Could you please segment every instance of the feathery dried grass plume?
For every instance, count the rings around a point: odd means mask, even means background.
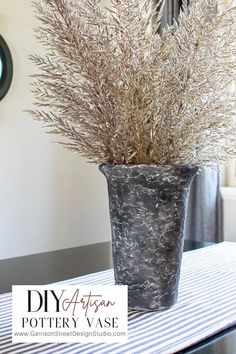
[[[31,112],[35,118],[50,128],[50,132],[63,136],[62,143],[68,148],[88,158],[91,162],[121,164],[207,164],[224,161],[228,156],[236,153],[235,97],[229,94],[229,87],[236,75],[236,11],[234,7],[221,14],[215,14],[216,0],[193,0],[190,7],[184,6],[179,15],[179,19],[160,36],[157,32],[160,23],[161,13],[150,12],[151,1],[123,0],[112,0],[112,7],[105,11],[101,10],[99,0],[34,0],[34,6],[41,24],[36,31],[37,38],[46,48],[46,56],[32,55],[31,58],[40,70],[39,74],[34,75],[33,92],[36,98],[36,109]]]

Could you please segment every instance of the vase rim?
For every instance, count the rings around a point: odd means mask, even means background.
[[[122,165],[114,164],[100,164],[99,169],[103,174],[108,175],[115,175],[124,176],[124,174],[128,174],[131,177],[135,177],[141,174],[147,174],[152,175],[166,173],[164,174],[176,175],[184,173],[194,175],[200,170],[198,166],[190,165],[166,165],[144,164],[126,164]]]
[[[114,168],[120,168],[118,167],[126,168],[143,167],[163,168],[198,168],[199,170],[200,166],[199,165],[189,164],[178,164],[180,165],[174,164],[167,164],[163,165],[159,164],[121,164],[105,163],[101,163],[99,166],[99,168],[103,167]]]

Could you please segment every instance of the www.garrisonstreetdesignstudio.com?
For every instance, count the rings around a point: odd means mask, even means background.
[[[67,332],[55,331],[51,332],[47,331],[33,331],[33,330],[29,332],[14,332],[14,335],[18,337],[26,337],[31,336],[38,337],[36,336],[45,337],[56,336],[61,337],[65,336],[84,337],[88,338],[89,337],[96,337],[100,336],[100,337],[104,336],[113,337],[119,337],[126,336],[127,334],[124,330],[124,332],[119,331],[115,332],[105,331],[101,332],[97,331],[90,331],[92,332],[86,331],[80,331],[82,332],[75,331]]]

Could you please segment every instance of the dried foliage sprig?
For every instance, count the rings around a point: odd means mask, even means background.
[[[36,36],[46,49],[46,56],[32,55],[31,58],[41,71],[34,75],[33,92],[36,98],[36,109],[31,112],[35,118],[50,128],[50,132],[59,134],[67,139],[61,141],[66,147],[83,155],[93,162],[122,164],[206,164],[225,161],[228,156],[236,153],[235,98],[230,93],[229,87],[236,75],[236,9],[232,8],[220,14],[215,14],[216,0],[197,0],[192,2],[190,7],[184,6],[180,13],[179,19],[160,36],[156,31],[160,23],[161,12],[157,14],[150,10],[152,1],[139,0],[111,0],[112,6],[104,11],[100,8],[100,0],[34,0],[34,6],[41,25],[36,30]]]

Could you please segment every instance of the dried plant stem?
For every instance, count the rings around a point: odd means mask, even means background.
[[[63,136],[61,143],[71,150],[75,151],[96,163],[131,164],[211,164],[223,162],[230,156],[236,153],[235,97],[229,88],[236,75],[236,11],[233,7],[220,14],[215,12],[217,0],[196,0],[191,2],[191,7],[183,6],[177,22],[166,28],[161,37],[157,32],[162,15],[163,1],[158,4],[159,12],[157,13],[151,1],[141,0],[111,0],[112,6],[105,11],[101,10],[100,0],[34,0],[34,6],[40,24],[36,30],[36,36],[46,49],[46,56],[32,55],[31,60],[39,67],[39,74],[34,74],[33,93],[36,98],[35,110],[30,111],[34,118],[42,122],[51,132]]]

